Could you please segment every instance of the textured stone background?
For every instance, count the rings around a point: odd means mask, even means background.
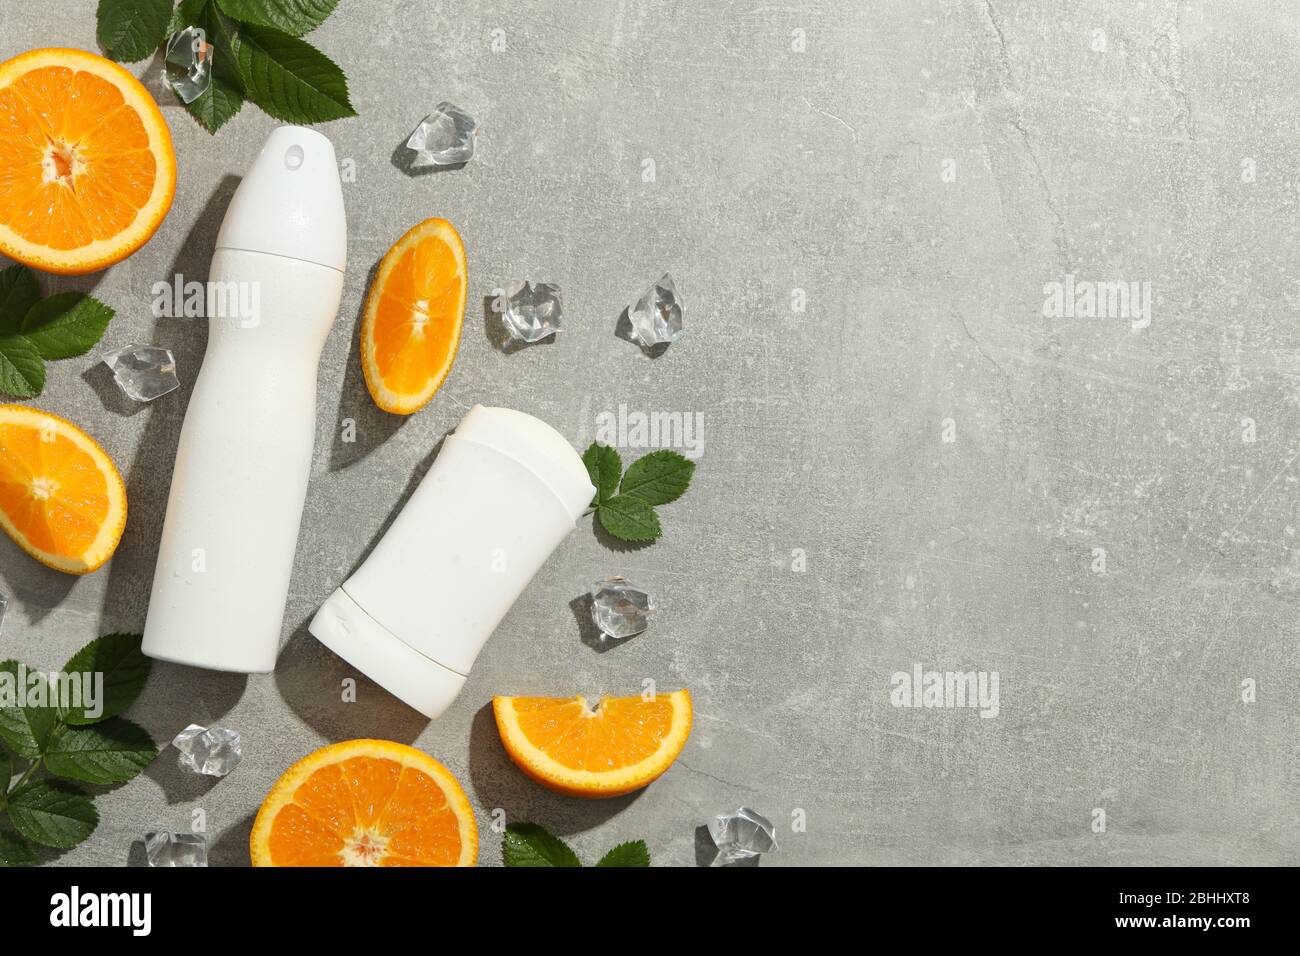
[[[248,757],[233,776],[209,786],[179,774],[168,751],[141,778],[101,796],[99,831],[60,862],[120,865],[140,858],[131,841],[148,827],[188,828],[192,807],[206,811],[216,863],[244,865],[251,814],[280,771],[319,744],[364,735],[412,742],[444,760],[466,785],[485,829],[483,861],[500,861],[486,822],[493,807],[563,832],[587,860],[623,839],[646,837],[657,863],[695,865],[699,822],[745,803],[778,821],[782,848],[764,864],[1300,863],[1297,803],[1298,402],[1296,89],[1298,12],[1276,3],[930,2],[415,2],[346,0],[313,40],[347,68],[359,117],[323,127],[358,174],[346,188],[352,258],[343,307],[322,362],[316,457],[277,673],[248,679],[160,664],[132,715],[163,741],[191,721],[220,721],[243,731]],[[488,645],[455,707],[431,725],[362,678],[358,704],[338,702],[348,668],[305,634],[310,613],[362,558],[426,466],[435,444],[475,401],[537,413],[585,447],[599,412],[619,407],[705,414],[705,451],[691,493],[665,510],[666,537],[643,551],[611,551],[585,522],[547,564]],[[100,350],[150,340],[176,350],[185,389],[146,408],[126,407],[92,357],[54,364],[41,406],[80,422],[104,443],[128,476],[132,520],[112,566],[82,581],[45,571],[0,539],[0,588],[13,598],[1,650],[48,670],[98,633],[142,627],[176,439],[206,335],[193,321],[151,319],[149,286],[177,274],[203,279],[225,203],[273,122],[251,107],[212,139],[155,85],[175,136],[181,177],[172,214],[146,249],[101,276],[43,280],[45,289],[89,288],[119,311]],[[635,693],[644,677],[694,692],[697,722],[687,749],[666,777],[635,797],[589,804],[553,796],[524,779],[502,755],[487,705],[493,693]],[[472,304],[455,371],[431,406],[405,422],[375,411],[361,381],[354,340],[369,268],[410,224],[432,214],[452,218],[469,247]],[[653,631],[602,654],[589,645],[570,605],[591,579],[614,571],[651,585],[664,608]],[[568,329],[556,343],[506,354],[482,304],[493,288],[525,273],[565,288]],[[483,121],[478,157],[463,170],[410,178],[393,166],[394,150],[424,113],[445,97]],[[891,707],[888,676],[913,665],[1000,672],[1001,716]],[[1066,276],[1152,282],[1154,323],[1043,318],[1043,286]],[[678,279],[690,334],[655,361],[613,334],[620,309],[665,269]],[[0,58],[43,45],[95,46],[91,1],[0,4]],[[1240,683],[1258,680],[1259,702],[1243,704]],[[357,420],[357,443],[339,440],[344,418]],[[1107,810],[1107,833],[1089,830],[1096,807]],[[794,808],[807,811],[807,832],[790,832]],[[793,549],[806,550],[807,572],[791,571]]]

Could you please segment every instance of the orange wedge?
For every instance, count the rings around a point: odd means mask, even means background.
[[[411,747],[391,741],[359,739],[323,747],[293,765],[281,776],[263,802],[250,834],[251,864],[276,867],[401,866],[473,866],[477,860],[478,832],[471,805],[457,781],[441,763]]]
[[[582,695],[569,698],[493,697],[493,707],[499,734],[510,757],[524,773],[547,788],[572,796],[598,798],[618,796],[642,788],[661,776],[677,758],[686,743],[692,724],[692,705],[688,690],[646,697],[603,698],[593,710]]]
[[[367,299],[360,342],[362,368],[366,382],[375,403],[386,412],[410,415],[428,403],[450,372],[458,347],[466,304],[467,278],[464,246],[455,228],[445,219],[431,218],[409,230],[382,259]]]
[[[121,539],[127,516],[126,490],[120,474],[102,447],[78,427],[55,415],[28,406],[0,404],[0,525],[23,550],[51,568],[74,574],[86,574],[99,568],[111,557]]]
[[[100,270],[129,256],[153,236],[170,208],[176,184],[176,166],[170,132],[155,102],[143,86],[122,67],[102,57],[75,49],[37,49],[0,63],[0,253],[46,272],[78,274]]]

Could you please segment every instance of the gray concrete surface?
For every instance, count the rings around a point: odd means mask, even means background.
[[[92,839],[57,862],[125,865],[135,836],[154,826],[187,829],[195,807],[205,811],[217,864],[244,865],[251,814],[280,771],[319,744],[364,735],[412,742],[443,760],[466,785],[484,825],[483,863],[500,862],[490,811],[548,824],[591,860],[620,840],[645,837],[658,864],[696,865],[698,825],[712,814],[749,804],[779,824],[781,849],[763,864],[1297,864],[1297,659],[1300,328],[1296,323],[1298,11],[1270,2],[795,2],[436,3],[346,0],[313,40],[347,68],[359,117],[323,127],[357,173],[346,189],[352,256],[343,309],[322,360],[316,458],[277,673],[245,679],[159,664],[133,713],[161,742],[192,721],[221,721],[245,734],[247,760],[230,778],[209,785],[181,776],[167,751],[143,777],[99,797],[103,821]],[[357,704],[339,702],[348,668],[305,634],[310,613],[364,555],[463,411],[475,402],[511,405],[545,418],[585,447],[603,410],[674,411],[705,416],[705,445],[692,491],[665,511],[664,540],[640,551],[612,550],[584,523],[547,564],[488,645],[456,706],[431,725],[363,679]],[[185,389],[146,408],[125,407],[91,357],[54,364],[40,405],[83,424],[113,453],[129,480],[131,523],[112,566],[81,581],[44,570],[0,540],[0,589],[12,596],[2,652],[49,669],[98,633],[142,627],[175,444],[206,336],[193,322],[150,317],[151,283],[204,275],[229,191],[273,123],[250,107],[213,139],[160,92],[181,165],[175,206],[156,238],[138,255],[97,277],[44,281],[44,289],[89,288],[119,311],[101,349],[150,340],[176,350]],[[686,752],[666,776],[637,796],[592,804],[553,796],[524,779],[503,756],[487,707],[493,693],[635,693],[644,678],[693,691],[698,717]],[[453,219],[468,244],[472,302],[456,368],[433,404],[405,422],[375,411],[361,381],[354,342],[369,269],[408,225],[435,213]],[[614,571],[650,585],[663,606],[654,630],[603,654],[588,644],[571,604],[594,578]],[[507,354],[482,306],[494,287],[526,274],[564,287],[569,329],[554,343]],[[482,119],[479,156],[463,170],[410,178],[393,166],[393,152],[422,115],[448,98]],[[925,668],[999,673],[1000,714],[892,706],[891,674]],[[667,269],[685,300],[688,337],[655,360],[613,334],[621,308]],[[94,46],[91,2],[0,5],[0,58],[45,45]],[[1150,282],[1153,321],[1044,317],[1045,286],[1066,279]],[[343,420],[357,421],[357,442],[341,441]]]

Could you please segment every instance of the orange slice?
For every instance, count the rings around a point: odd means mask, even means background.
[[[0,404],[0,525],[22,549],[49,567],[72,574],[84,574],[98,569],[111,557],[121,539],[127,516],[126,490],[120,474],[102,447],[78,427],[55,415],[28,406]]]
[[[177,171],[170,133],[156,103],[143,86],[122,67],[102,57],[77,49],[37,49],[0,63],[0,252],[20,262],[53,273],[80,274],[102,269],[131,255],[154,234],[171,206]]]
[[[569,698],[493,697],[493,707],[499,734],[510,757],[524,773],[545,787],[572,796],[598,798],[618,796],[648,785],[666,771],[682,751],[692,726],[692,703],[686,689],[645,699],[641,697],[603,698],[593,710],[582,695]]]
[[[362,369],[371,394],[378,407],[390,413],[409,415],[426,405],[442,384],[453,365],[460,338],[467,296],[467,278],[464,246],[455,228],[445,219],[431,218],[410,229],[382,259],[367,299],[360,342]]]
[[[293,765],[281,776],[264,801],[254,823],[249,841],[253,866],[293,867],[382,866],[472,866],[476,863],[478,847],[477,827],[469,801],[457,781],[442,764],[420,751],[405,745],[384,740],[359,739],[323,747]]]

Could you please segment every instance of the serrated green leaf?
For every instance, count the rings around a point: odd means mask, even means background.
[[[98,822],[98,814],[91,799],[80,789],[63,781],[43,780],[24,785],[10,797],[7,807],[11,822],[20,835],[41,845],[62,849],[76,846],[93,832]]]
[[[62,668],[65,674],[80,674],[87,673],[103,675],[102,699],[97,702],[99,713],[94,716],[88,715],[84,700],[81,707],[61,708],[60,718],[72,725],[91,724],[119,714],[128,708],[143,688],[151,671],[152,661],[140,651],[142,639],[141,634],[115,633],[96,639],[77,652]]]
[[[99,0],[96,17],[97,23],[97,39],[109,57],[120,62],[136,62],[149,56],[165,41],[172,10],[172,0]]]
[[[20,333],[23,320],[30,308],[40,300],[40,290],[34,273],[25,265],[14,265],[0,271],[0,336]]]
[[[35,345],[21,334],[0,335],[0,392],[21,398],[32,398],[41,394],[45,380],[45,365]]]
[[[36,865],[36,857],[31,847],[18,836],[5,828],[0,828],[0,867],[24,867]]]
[[[648,848],[644,840],[636,840],[619,844],[606,853],[597,863],[596,867],[650,867],[650,861]]]
[[[661,536],[662,531],[658,517],[651,506],[641,499],[625,495],[619,495],[600,504],[597,510],[597,516],[603,528],[610,534],[622,540],[635,542],[655,540]]]
[[[306,41],[266,27],[241,26],[237,33],[235,54],[247,97],[273,117],[291,123],[311,124],[357,115],[350,104],[346,78],[340,68],[329,58]]]
[[[273,28],[292,36],[301,36],[313,30],[329,17],[337,5],[338,0],[218,0],[219,5],[225,13],[235,20],[244,23]]]
[[[660,450],[644,456],[631,465],[622,479],[619,490],[621,494],[641,499],[650,505],[661,505],[676,500],[687,490],[695,469],[695,463],[676,452],[671,450]]]
[[[49,772],[58,776],[93,784],[124,783],[137,775],[158,755],[158,749],[146,731],[126,718],[117,717],[92,726],[63,728],[54,734],[45,755],[44,763]]]
[[[65,292],[50,296],[34,305],[23,320],[22,333],[36,348],[44,360],[71,358],[85,353],[99,341],[114,315],[114,310],[93,297],[77,292]]]
[[[504,863],[509,867],[577,867],[581,865],[571,847],[539,825],[530,823],[520,823],[507,826],[502,847]]]
[[[40,757],[46,748],[52,731],[58,721],[57,709],[51,706],[17,706],[20,698],[19,679],[19,661],[8,660],[0,663],[0,701],[5,705],[0,707],[0,737],[20,756],[33,759]],[[45,676],[39,672],[26,671],[27,694],[37,693],[37,684],[47,703],[49,686]]]
[[[615,448],[593,442],[584,454],[583,459],[591,481],[598,491],[593,503],[594,505],[615,495],[622,470],[621,458]]]
[[[173,33],[191,26],[204,31],[205,39],[213,48],[212,74],[208,89],[192,102],[183,105],[193,118],[210,133],[214,133],[241,110],[244,100],[242,79],[239,74],[235,52],[237,25],[220,11],[213,0],[182,0],[176,10],[170,29]]]

